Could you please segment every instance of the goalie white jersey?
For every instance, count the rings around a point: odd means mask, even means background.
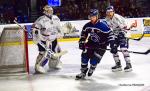
[[[106,21],[108,25],[109,25],[112,30],[117,30],[126,29],[127,27],[127,26],[125,18],[117,14],[114,14],[113,18],[111,19],[107,17],[106,16]]]
[[[37,40],[48,41],[46,40],[53,41],[58,37],[59,34],[59,37],[62,33],[60,23],[60,19],[55,15],[51,15],[53,16],[49,17],[45,15],[44,15],[40,17],[34,22],[34,23],[32,27],[33,35],[33,39],[35,40],[39,39]],[[34,32],[37,31],[38,31],[38,33]]]

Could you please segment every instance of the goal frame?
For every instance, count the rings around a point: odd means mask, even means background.
[[[29,55],[28,51],[29,53],[28,48],[28,32],[23,30],[15,24],[13,24],[9,26],[3,26],[3,28],[1,28],[0,33],[1,31],[0,38],[2,36],[3,30],[4,32],[6,28],[6,31],[8,28],[8,31],[15,30],[19,32],[19,31],[23,31],[23,33],[21,34],[23,34],[20,38],[22,37],[23,39],[22,43],[23,41],[24,43],[23,44],[24,50],[24,54],[22,54],[24,57],[23,61],[22,59],[23,63],[23,67],[24,71],[22,71],[28,74],[29,74]],[[26,26],[24,25],[23,25],[26,30],[27,30]],[[1,27],[1,26],[0,25],[0,27]],[[4,46],[5,46],[5,45],[4,44]],[[17,55],[16,54],[16,56],[17,56]],[[2,58],[2,60],[3,60],[3,59]],[[5,65],[4,66],[5,68]],[[10,66],[11,66],[11,65],[10,64]],[[13,66],[13,65],[12,64],[12,66]],[[2,67],[3,67],[3,66],[2,65]],[[7,67],[7,66],[6,65],[6,67]],[[9,66],[8,67],[9,69]],[[19,72],[18,71],[18,73],[19,73]]]

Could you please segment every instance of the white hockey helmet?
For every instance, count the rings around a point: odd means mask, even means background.
[[[43,13],[49,16],[53,15],[53,8],[51,6],[47,5],[46,4],[43,8]]]
[[[114,7],[113,6],[109,6],[106,8],[106,12],[114,12]]]

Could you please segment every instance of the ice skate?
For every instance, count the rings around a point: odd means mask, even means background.
[[[76,75],[76,79],[74,80],[84,79],[88,70],[88,68],[84,69],[81,69],[81,73]]]
[[[89,69],[88,74],[89,77],[92,76],[92,75],[94,71],[93,69]]]
[[[132,70],[132,68],[131,63],[127,63],[126,67],[124,69],[125,72],[131,72]]]
[[[119,61],[118,63],[115,63],[117,64],[113,67],[112,68],[112,72],[122,71],[122,67]]]

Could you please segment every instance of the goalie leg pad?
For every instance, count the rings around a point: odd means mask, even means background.
[[[42,54],[41,53],[40,51],[41,57],[42,55],[41,59],[40,58],[38,64],[41,66],[47,65],[46,64],[48,61],[48,52],[42,52]]]
[[[44,52],[40,52],[38,56],[37,55],[36,64],[35,65],[39,64],[41,60],[42,60],[44,56]]]
[[[57,65],[56,64],[56,69],[62,69],[62,65],[63,65],[62,61],[59,61]]]
[[[42,74],[46,73],[46,71],[42,66],[38,65],[35,66],[35,71],[39,73],[43,73]]]
[[[50,58],[49,61],[49,68],[60,69],[62,68],[62,61],[61,63],[60,58],[56,59]]]
[[[48,63],[48,59],[45,59],[42,63],[41,65],[42,67]]]
[[[45,69],[40,65],[37,63],[39,63],[39,59],[38,58],[40,57],[38,57],[35,65],[35,71],[38,73],[43,73],[41,74],[46,73]]]
[[[48,61],[46,57],[44,56],[47,55],[46,52],[40,52],[38,56],[37,57],[35,67],[35,71],[41,73],[46,73],[46,72],[43,67],[45,64],[46,66],[46,64]]]

